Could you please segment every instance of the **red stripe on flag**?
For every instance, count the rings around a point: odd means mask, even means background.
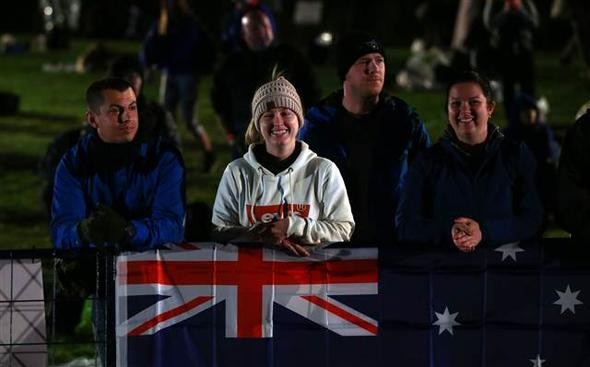
[[[235,273],[233,277],[233,281],[237,286],[237,337],[244,338],[258,338],[262,337],[262,303],[263,301],[262,292],[264,284],[272,284],[272,269],[263,267],[262,252],[260,249],[247,248],[240,248],[239,253],[240,258],[239,267],[235,269]],[[256,264],[254,269],[249,264]],[[260,269],[256,265],[261,267]]]
[[[148,330],[156,326],[156,325],[176,316],[177,316],[206,302],[213,298],[212,296],[200,296],[178,307],[165,312],[158,315],[152,319],[146,322],[129,332],[128,336],[138,336],[142,334]]]
[[[301,297],[320,307],[325,309],[330,312],[351,323],[356,325],[361,328],[364,329],[373,334],[376,335],[378,331],[378,327],[343,309],[335,305],[330,303],[324,299],[314,295],[307,296],[303,296]]]
[[[377,260],[350,260],[319,262],[278,262],[257,260],[252,262],[241,259],[237,261],[131,261],[126,263],[126,269],[121,269],[122,281],[128,285],[137,284],[197,285],[236,285],[236,279],[244,275],[239,271],[246,271],[246,274],[256,274],[257,279],[264,279],[264,284],[284,285],[295,284],[331,284],[354,283],[373,283],[378,281],[378,269]]]

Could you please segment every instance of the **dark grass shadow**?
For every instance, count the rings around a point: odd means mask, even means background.
[[[24,211],[13,209],[4,209],[0,211],[0,221],[4,224],[9,224],[16,227],[30,227],[36,225],[40,225],[45,224],[49,221],[44,214],[40,210],[30,211],[32,210]]]
[[[51,115],[27,112],[11,116],[3,116],[3,120],[8,121],[13,118],[14,123],[3,124],[2,128],[3,134],[12,133],[20,133],[39,136],[53,137],[66,130],[73,127],[79,126],[82,124],[82,120],[73,116],[57,115]]]
[[[25,172],[27,171],[35,175],[38,165],[39,157],[35,157],[27,155],[18,154],[12,153],[2,153],[0,156],[0,175],[9,171],[14,172],[14,171]]]
[[[77,121],[80,119],[75,116],[67,115],[61,115],[45,114],[34,112],[20,112],[15,116],[26,118],[44,120],[49,122],[58,121],[56,122],[63,121]]]

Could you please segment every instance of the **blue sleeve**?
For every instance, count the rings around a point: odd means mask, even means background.
[[[433,218],[433,196],[427,167],[428,163],[425,156],[419,156],[411,166],[409,170],[406,183],[404,187],[396,215],[396,223],[399,241],[432,245],[440,243],[441,239],[444,239],[446,234],[450,237],[452,223],[442,223],[443,218]]]
[[[499,244],[507,243],[527,239],[533,237],[540,228],[543,218],[543,208],[537,193],[535,178],[536,165],[534,157],[524,143],[519,143],[519,157],[508,157],[517,160],[516,171],[517,169],[513,195],[514,205],[514,210],[513,215],[498,219],[486,220],[480,223],[483,235],[483,239],[486,243]]]
[[[179,154],[171,152],[165,152],[161,157],[156,169],[157,180],[157,184],[151,209],[151,213],[149,217],[135,219],[131,221],[137,231],[131,239],[131,245],[138,250],[150,249],[168,243],[177,243],[182,241],[184,236],[185,205],[184,186],[184,167]]]
[[[407,118],[413,127],[411,146],[408,158],[410,163],[417,157],[419,153],[423,151],[427,148],[431,146],[431,139],[428,131],[424,123],[416,111],[408,105],[409,110]]]
[[[84,246],[78,234],[77,227],[79,221],[87,217],[87,211],[84,194],[82,188],[82,183],[81,178],[73,176],[72,162],[66,156],[61,161],[56,171],[52,205],[52,220],[50,225],[51,237],[55,247],[59,249],[79,248]]]
[[[421,152],[425,150],[431,146],[431,139],[429,134],[424,124],[420,121],[416,128],[413,138],[413,150],[410,154],[410,159],[412,160]]]

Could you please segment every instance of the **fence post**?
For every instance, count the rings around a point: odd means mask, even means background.
[[[115,265],[116,257],[112,250],[105,253],[105,264],[104,268],[105,272],[105,296],[106,318],[106,343],[105,347],[106,351],[105,355],[107,367],[116,366],[116,336],[115,329],[116,325],[115,318],[115,293],[116,269]]]

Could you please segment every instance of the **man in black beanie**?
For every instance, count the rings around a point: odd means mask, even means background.
[[[343,37],[337,45],[337,71],[342,83],[342,89],[335,92],[310,109],[306,115],[306,123],[301,131],[301,137],[317,154],[335,162],[343,175],[349,196],[356,225],[352,240],[358,244],[387,245],[396,240],[395,223],[396,209],[409,164],[418,152],[430,145],[430,137],[423,123],[413,108],[400,99],[383,91],[386,55],[383,46],[376,37],[363,32],[354,32]]]

